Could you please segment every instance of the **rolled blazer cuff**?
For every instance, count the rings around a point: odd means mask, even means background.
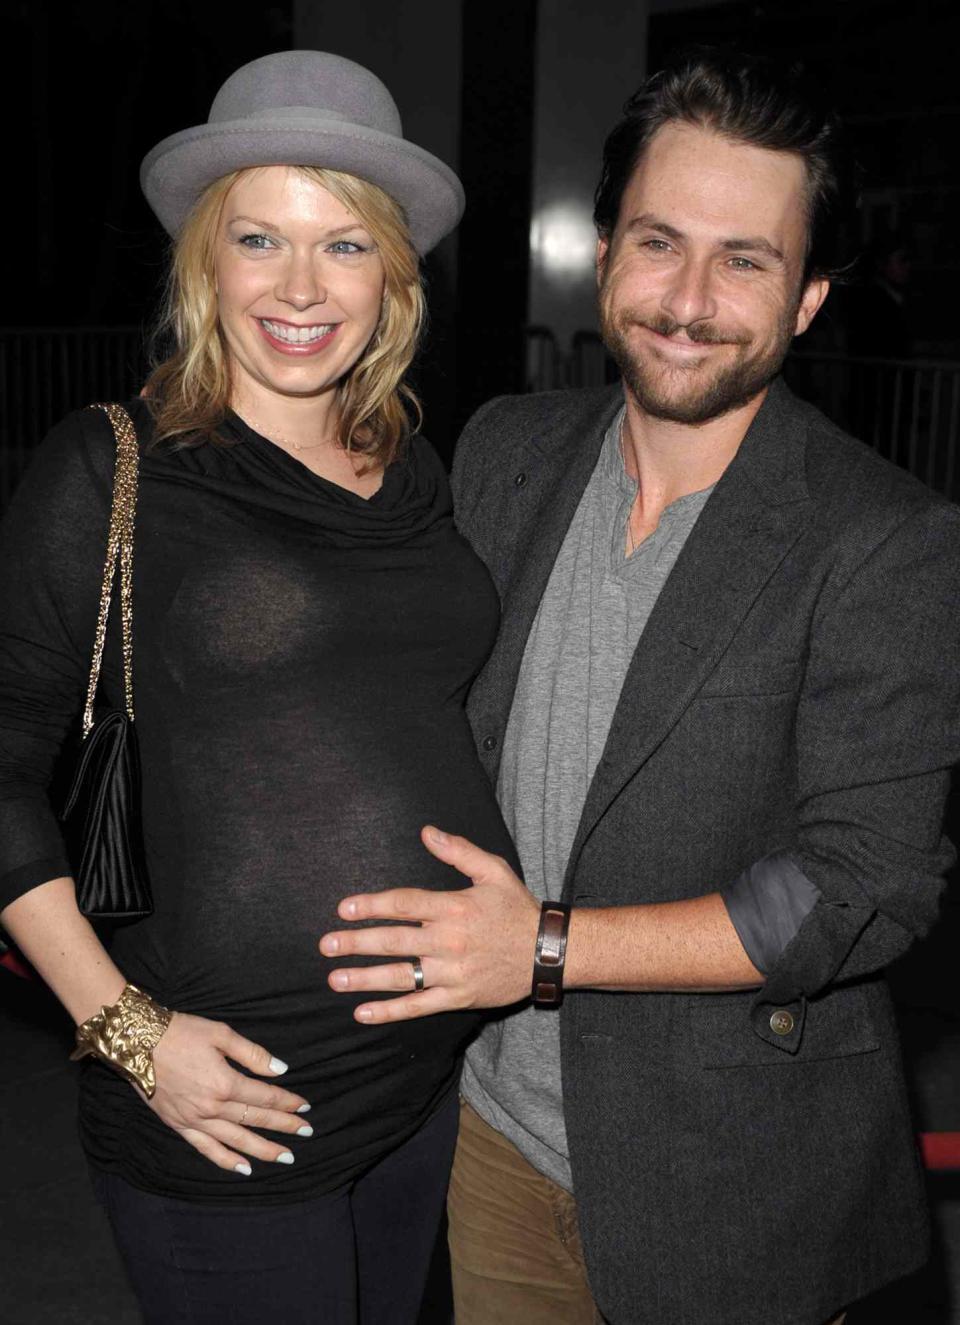
[[[748,956],[758,971],[765,974],[771,969],[821,896],[820,890],[812,883],[787,853],[774,853],[752,865],[721,893],[732,923]]]

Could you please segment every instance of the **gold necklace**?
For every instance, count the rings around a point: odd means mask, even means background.
[[[255,431],[269,440],[282,446],[291,448],[295,452],[306,451],[323,448],[329,445],[329,439],[317,443],[303,444],[296,442],[272,429],[268,432],[258,418],[250,410],[244,410],[243,414],[238,408],[235,412]]]

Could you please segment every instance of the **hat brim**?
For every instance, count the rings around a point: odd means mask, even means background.
[[[169,234],[176,235],[203,190],[214,181],[238,169],[269,165],[308,165],[347,172],[378,185],[403,207],[416,251],[423,255],[457,225],[464,208],[463,189],[456,175],[441,160],[405,139],[341,121],[272,118],[269,124],[240,120],[198,126],[167,137],[144,158],[140,173],[141,186],[150,205]]]

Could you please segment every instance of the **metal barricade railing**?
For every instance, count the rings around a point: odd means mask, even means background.
[[[572,336],[569,375],[571,383],[580,386],[600,386],[610,384],[619,378],[619,370],[607,351],[599,335],[592,331],[578,331]]]
[[[814,403],[843,428],[945,495],[960,500],[960,363],[951,361],[878,359],[829,354],[797,353],[788,358],[784,373],[790,386],[800,395]]]
[[[71,410],[99,400],[128,398],[139,390],[145,374],[144,338],[139,326],[15,329],[0,329],[0,510],[4,507],[27,462],[32,449],[58,420]]]
[[[785,375],[792,388],[855,436],[944,494],[960,500],[960,363],[946,361],[866,359],[841,355],[793,353],[786,362]],[[128,326],[112,328],[0,329],[0,510],[5,504],[34,446],[63,414],[98,399],[124,399],[137,391],[146,373],[142,329]],[[617,370],[595,331],[579,331],[573,336],[569,353],[563,352],[549,327],[535,326],[527,328],[525,380],[529,391],[600,385],[616,380]]]
[[[565,369],[556,338],[548,328],[532,324],[525,329],[526,362],[524,379],[528,393],[553,390],[567,385]]]
[[[601,386],[617,380],[618,370],[608,354],[599,335],[594,331],[581,330],[574,333],[569,354],[562,350],[553,331],[540,325],[526,328],[527,357],[525,378],[529,392],[544,391],[567,387]]]

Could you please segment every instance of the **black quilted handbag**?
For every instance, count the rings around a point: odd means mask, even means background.
[[[116,438],[116,461],[107,550],[91,668],[83,718],[83,743],[68,796],[60,819],[74,874],[78,907],[83,914],[95,919],[132,920],[151,914],[153,905],[145,864],[142,835],[140,761],[133,706],[132,563],[139,463],[139,449],[135,426],[128,413],[118,404],[95,405],[108,415]],[[120,600],[125,708],[104,713],[94,723],[94,710],[117,564],[120,570]]]

